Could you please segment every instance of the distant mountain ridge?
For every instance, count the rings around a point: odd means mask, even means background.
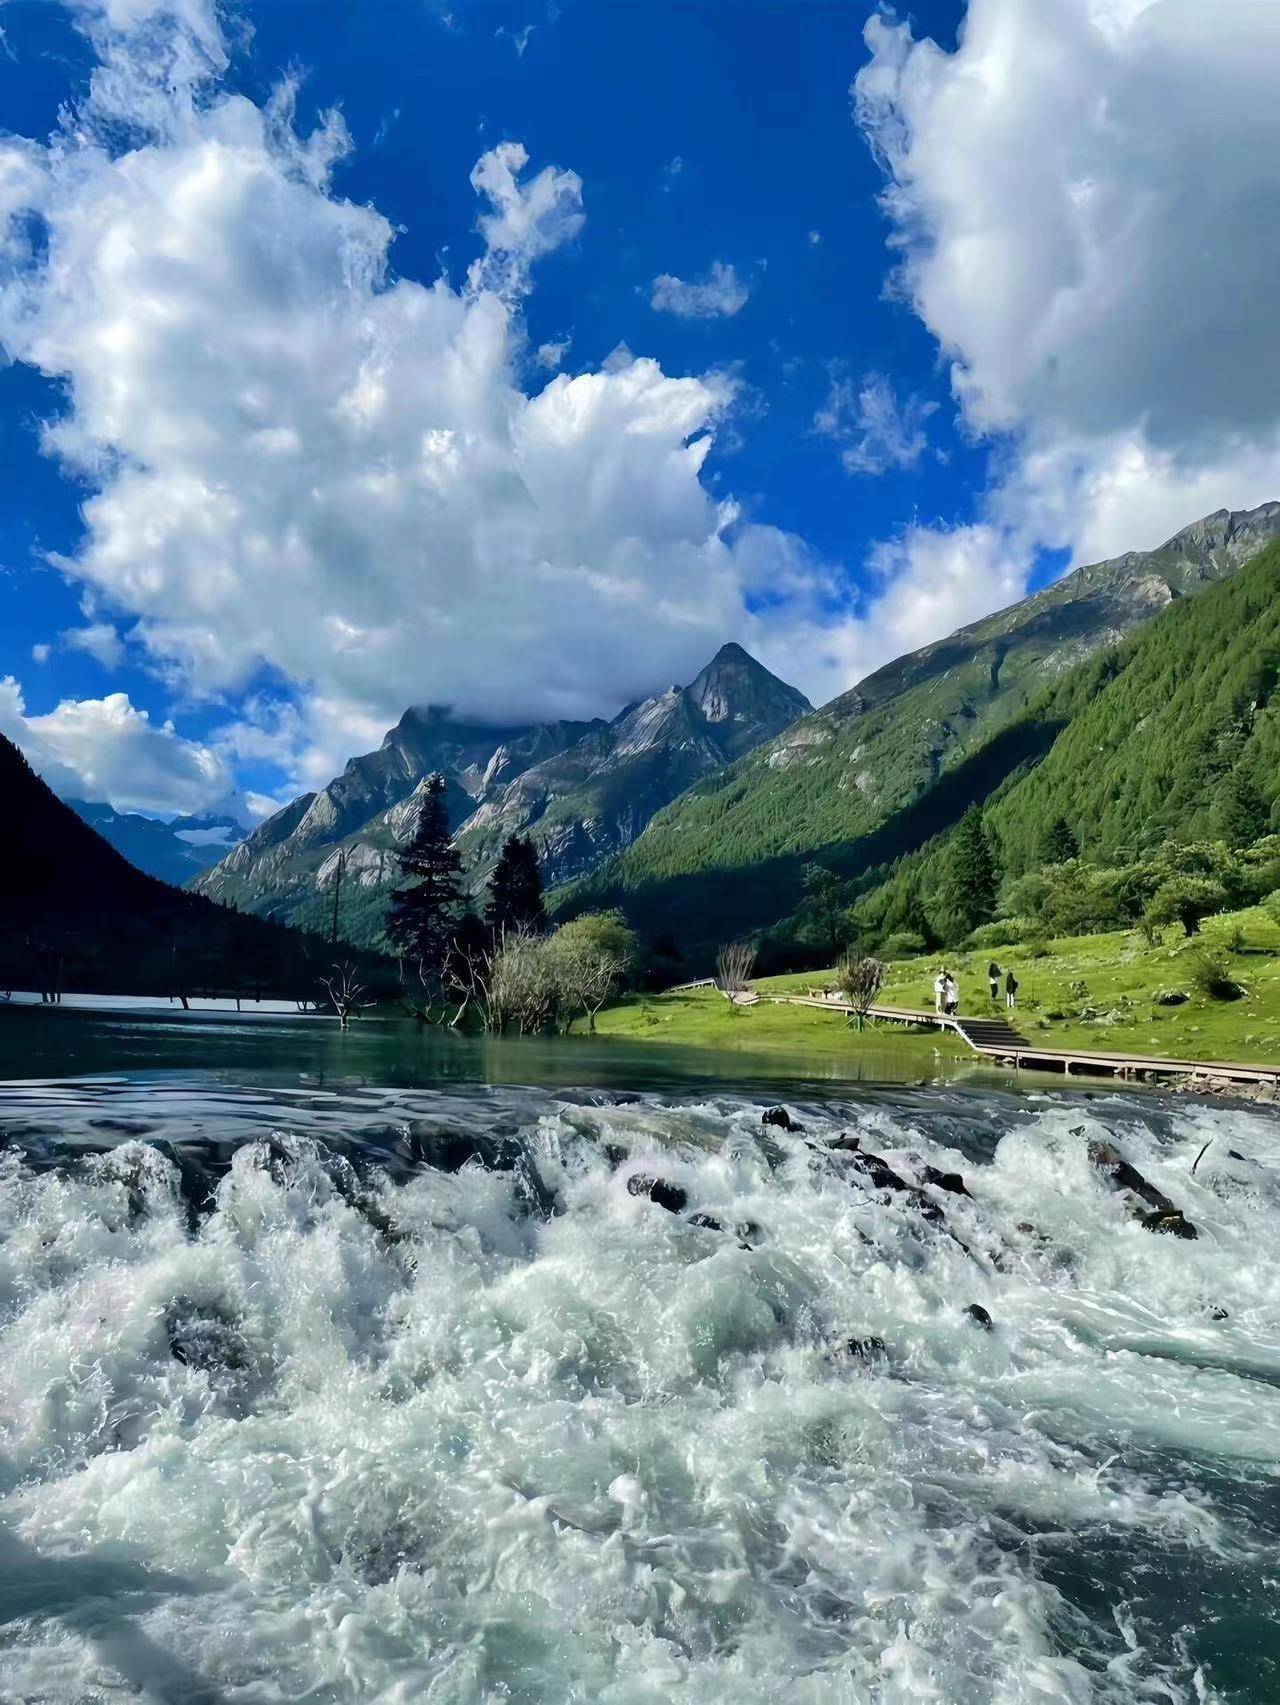
[[[70,799],[66,801],[78,815],[138,869],[178,888],[220,859],[244,838],[245,826],[230,814],[206,813],[187,815],[164,821],[135,812],[119,812],[107,803]]]
[[[654,817],[638,840],[560,896],[562,906],[621,904],[649,934],[662,931],[703,949],[722,937],[767,925],[799,903],[804,864],[814,859],[851,872],[870,857],[895,856],[897,837],[938,832],[944,794],[933,791],[945,780],[956,796],[979,781],[964,766],[983,749],[983,788],[996,785],[987,771],[1002,760],[1012,768],[1032,756],[1017,739],[992,745],[1043,688],[1084,660],[1107,650],[1179,599],[1194,596],[1237,569],[1280,533],[1280,502],[1245,512],[1219,511],[1184,528],[1158,549],[1079,568],[1040,592],[884,667],[821,709],[799,720],[731,766],[704,779]]]
[[[346,889],[342,925],[356,940],[372,940],[397,874],[395,851],[413,828],[425,779],[436,770],[445,776],[451,817],[466,866],[481,878],[491,868],[504,838],[515,831],[533,835],[549,885],[581,875],[637,838],[655,812],[700,779],[720,770],[812,709],[806,697],[771,674],[739,645],[730,643],[688,684],[625,707],[613,718],[496,728],[458,721],[440,707],[411,707],[375,752],[353,759],[326,789],[302,796],[267,820],[194,884],[200,892],[249,911],[316,927],[328,916],[340,867]]]

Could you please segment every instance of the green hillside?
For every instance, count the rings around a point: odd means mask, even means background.
[[[886,667],[726,771],[697,786],[657,815],[631,849],[558,897],[559,905],[620,904],[649,935],[672,934],[695,959],[724,936],[765,928],[801,904],[805,865],[814,860],[852,878],[917,848],[1020,771],[1045,757],[1092,686],[1079,670],[1166,610],[1196,602],[1280,532],[1280,504],[1241,515],[1218,514],[1187,529],[1160,549],[1081,569],[1027,600]]]
[[[1003,878],[1002,910],[1021,915],[1044,913],[1047,890],[1030,875],[1045,865],[1045,826],[1064,819],[1081,857],[1047,883],[1060,917],[1066,908],[1081,928],[1102,928],[1137,916],[1161,881],[1183,872],[1224,886],[1226,900],[1246,901],[1280,885],[1280,843],[1266,839],[1280,821],[1280,542],[1193,603],[1177,603],[1135,639],[1079,669],[1027,710],[1023,722],[1059,730],[1042,761],[1002,783],[985,803],[984,824]],[[857,934],[878,940],[912,916],[938,919],[952,851],[946,836],[906,859],[859,900],[854,915]]]

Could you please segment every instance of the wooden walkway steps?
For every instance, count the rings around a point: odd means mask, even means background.
[[[931,1026],[957,1033],[976,1053],[1016,1068],[1109,1075],[1125,1079],[1156,1081],[1176,1079],[1205,1087],[1227,1087],[1233,1084],[1268,1085],[1280,1093],[1280,1064],[1220,1062],[1121,1054],[1078,1048],[1048,1048],[1028,1041],[1002,1017],[948,1016],[929,1011],[874,1004],[866,1016],[886,1021]],[[807,996],[772,996],[773,1001],[853,1014],[854,1008],[846,1001],[817,993]]]
[[[1028,1048],[1031,1044],[1005,1019],[1000,1017],[958,1016],[953,1020],[954,1028],[976,1051],[1004,1053]]]

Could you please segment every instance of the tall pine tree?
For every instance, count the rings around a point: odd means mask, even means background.
[[[975,805],[966,812],[955,832],[948,849],[947,869],[939,895],[942,924],[948,941],[961,942],[972,930],[991,919],[995,913],[999,881],[997,865],[986,831],[982,811]]]
[[[542,933],[547,923],[537,851],[530,837],[512,833],[505,841],[489,883],[484,918],[496,940],[506,934],[525,933]]]
[[[1060,864],[1078,856],[1079,846],[1076,838],[1065,818],[1060,814],[1049,825],[1042,836],[1039,848],[1039,860],[1042,865]]]
[[[444,778],[438,773],[429,778],[413,836],[398,856],[405,885],[393,891],[385,932],[396,952],[414,964],[426,988],[433,993],[440,988],[453,939],[465,908],[460,857],[450,835]]]
[[[1232,848],[1247,847],[1266,833],[1269,814],[1265,798],[1247,770],[1238,765],[1227,773],[1215,790],[1212,813],[1212,823],[1216,834]]]

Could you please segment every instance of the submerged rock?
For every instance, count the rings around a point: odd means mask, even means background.
[[[1195,1240],[1198,1236],[1197,1228],[1187,1220],[1181,1211],[1175,1209],[1168,1213],[1158,1211],[1139,1216],[1139,1222],[1147,1229],[1154,1232],[1173,1235],[1186,1240]]]
[[[647,1196],[656,1205],[674,1214],[682,1213],[688,1203],[688,1193],[681,1187],[650,1174],[635,1173],[627,1181],[627,1192],[634,1196]]]
[[[863,1338],[851,1338],[846,1341],[845,1350],[848,1355],[859,1360],[868,1361],[887,1352],[884,1340],[877,1336],[868,1336]]]
[[[862,1148],[860,1138],[843,1133],[826,1145],[829,1150],[842,1157],[847,1157],[855,1169],[865,1177],[872,1188],[898,1193],[906,1197],[925,1220],[931,1223],[940,1222],[944,1217],[941,1207],[924,1194],[917,1185],[903,1177],[882,1157]]]
[[[805,1127],[792,1119],[785,1107],[777,1106],[765,1111],[761,1117],[762,1124],[779,1128],[791,1133],[802,1133]]]
[[[167,1311],[165,1324],[170,1353],[175,1360],[195,1370],[210,1373],[243,1373],[253,1370],[255,1359],[237,1323],[212,1310],[202,1310],[187,1298],[177,1298]]]
[[[949,1193],[965,1196],[971,1195],[962,1177],[958,1172],[943,1172],[931,1165],[926,1165],[921,1174],[922,1182]]]
[[[1129,1210],[1133,1217],[1148,1230],[1170,1234],[1189,1240],[1199,1237],[1197,1229],[1165,1194],[1143,1177],[1120,1153],[1113,1143],[1096,1139],[1089,1142],[1087,1151],[1090,1162],[1110,1179],[1117,1191],[1126,1193],[1130,1199]],[[1146,1204],[1145,1213],[1139,1204]]]

